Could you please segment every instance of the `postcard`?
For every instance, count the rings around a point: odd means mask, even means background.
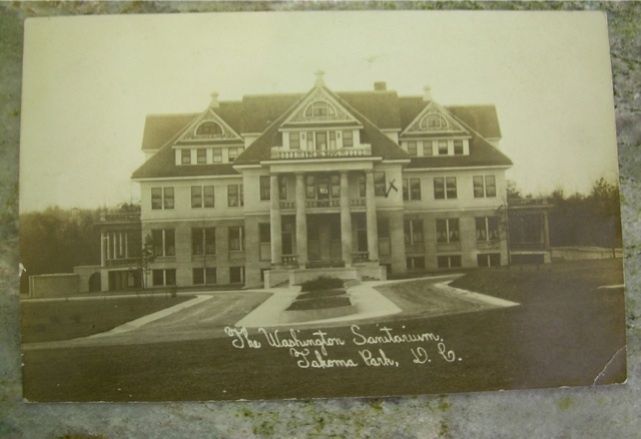
[[[625,383],[626,375],[624,290],[615,121],[606,15],[599,12],[517,12],[315,11],[30,18],[26,20],[20,162],[21,321],[24,397],[29,402],[230,400],[371,397]]]

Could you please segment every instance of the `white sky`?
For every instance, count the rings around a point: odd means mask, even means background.
[[[315,70],[324,69],[327,86],[336,91],[371,89],[374,81],[383,81],[402,95],[421,95],[424,85],[430,84],[434,99],[442,105],[495,103],[503,135],[500,147],[516,164],[507,174],[526,192],[544,192],[560,187],[568,192],[588,191],[594,179],[603,176],[615,182],[618,174],[609,49],[605,14],[594,12],[322,12],[187,14],[67,17],[27,19],[25,39],[20,178],[21,211],[41,209],[53,204],[65,207],[97,207],[137,199],[137,187],[128,177],[145,160],[140,150],[145,116],[150,113],[199,112],[208,106],[210,91],[219,90],[221,100],[240,99],[244,93],[305,92],[313,86]]]

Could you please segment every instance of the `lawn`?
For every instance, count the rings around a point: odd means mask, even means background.
[[[157,311],[180,303],[194,297],[181,295],[176,297],[162,296],[151,296],[124,298],[113,298],[61,301],[21,302],[21,330],[23,343],[64,340],[86,336],[106,331],[127,322]]]
[[[472,272],[455,282],[459,286],[520,302],[521,306],[427,318],[419,315],[396,321],[386,321],[384,325],[398,331],[439,333],[462,360],[451,363],[436,360],[429,364],[413,364],[407,344],[385,344],[384,349],[388,356],[401,361],[403,367],[368,367],[313,369],[299,369],[287,349],[268,348],[254,349],[236,349],[228,338],[139,345],[26,351],[24,358],[25,398],[38,401],[137,400],[182,400],[331,397],[336,396],[381,396],[576,385],[592,385],[596,378],[600,384],[620,382],[625,378],[625,358],[614,354],[625,344],[623,297],[622,289],[597,289],[602,285],[619,284],[622,280],[622,269],[620,261],[597,261],[552,265],[538,269],[489,269]],[[333,358],[355,357],[354,345],[328,347]],[[348,327],[326,328],[327,335],[352,338]],[[375,333],[379,327],[374,323],[361,325],[361,332]],[[300,331],[300,338],[310,334],[313,330]]]

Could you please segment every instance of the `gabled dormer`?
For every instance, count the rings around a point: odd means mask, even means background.
[[[400,134],[400,145],[411,156],[419,157],[469,155],[469,141],[472,135],[461,123],[444,108],[432,99],[429,87],[426,87],[424,98],[425,106]]]
[[[219,105],[217,93],[213,93],[211,105],[190,123],[177,138],[173,146],[175,153],[175,164],[181,166],[232,163],[244,149],[244,140],[216,111]]]

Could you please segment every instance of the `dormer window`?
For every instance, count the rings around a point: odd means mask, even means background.
[[[422,118],[419,125],[421,129],[428,130],[433,130],[446,129],[448,125],[444,117],[438,114],[428,114]]]
[[[201,136],[222,137],[223,133],[222,127],[216,122],[209,121],[203,123],[199,125],[196,131],[196,135]]]
[[[306,108],[305,113],[305,117],[315,118],[328,119],[336,115],[334,108],[324,101],[315,101]]]

